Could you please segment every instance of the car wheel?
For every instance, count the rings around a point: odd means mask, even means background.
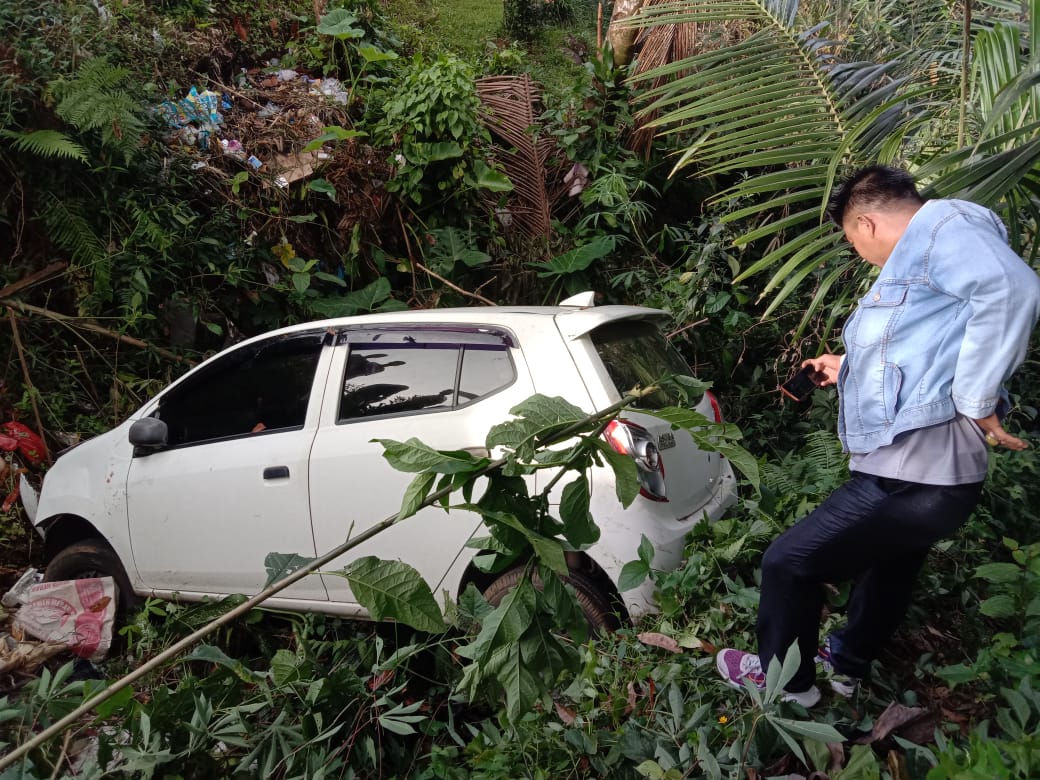
[[[609,599],[590,577],[580,572],[573,571],[562,579],[573,587],[576,597],[588,624],[591,636],[599,636],[616,630],[619,626],[618,619],[609,607]],[[518,584],[524,573],[525,567],[520,566],[507,571],[492,583],[484,593],[485,599],[494,606],[498,606],[509,592]],[[542,585],[536,573],[533,578],[534,585],[541,591]]]
[[[73,544],[63,549],[55,555],[47,566],[43,578],[45,582],[82,579],[109,576],[113,578],[117,587],[117,614],[126,615],[138,602],[123,566],[117,554],[106,544],[99,540],[88,539]]]

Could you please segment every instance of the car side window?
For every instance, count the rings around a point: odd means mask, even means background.
[[[304,424],[315,372],[323,344],[323,333],[307,333],[275,337],[234,351],[196,374],[162,398],[157,415],[169,427],[169,446],[180,446],[268,431],[300,429]]]
[[[451,410],[479,400],[512,383],[516,376],[508,346],[499,338],[468,334],[446,334],[438,331],[431,334],[394,332],[351,338],[338,416],[338,423],[367,417]]]

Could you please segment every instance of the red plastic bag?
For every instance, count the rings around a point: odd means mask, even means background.
[[[17,450],[30,465],[39,466],[44,462],[46,449],[40,436],[23,424],[15,421],[11,421],[1,425],[4,434],[0,434],[0,449],[7,451],[13,451]]]

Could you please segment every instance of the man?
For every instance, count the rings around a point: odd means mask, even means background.
[[[726,682],[740,689],[746,678],[764,688],[763,670],[774,656],[781,661],[796,641],[802,662],[786,687],[785,698],[809,707],[819,701],[815,669],[824,583],[856,578],[848,606],[846,627],[831,634],[819,655],[832,672],[831,685],[838,694],[850,695],[905,615],[914,581],[932,543],[955,532],[966,521],[979,500],[988,460],[987,445],[1021,451],[1027,443],[1003,430],[999,419],[1008,399],[1001,386],[1024,359],[1030,334],[1040,314],[1040,278],[1007,245],[1005,227],[990,210],[958,199],[923,202],[907,172],[874,165],[857,172],[833,192],[827,212],[864,260],[882,270],[843,329],[844,356],[829,354],[805,361],[819,386],[837,385],[839,396],[839,436],[850,457],[850,479],[813,512],[774,541],[764,555],[757,632],[760,656],[732,649],[721,650],[716,664]]]

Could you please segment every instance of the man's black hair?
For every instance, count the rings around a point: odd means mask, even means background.
[[[846,179],[833,190],[828,202],[826,211],[828,218],[841,228],[848,208],[883,207],[895,202],[906,202],[920,205],[923,201],[916,188],[914,180],[908,173],[900,169],[881,165],[875,165],[861,169]]]

